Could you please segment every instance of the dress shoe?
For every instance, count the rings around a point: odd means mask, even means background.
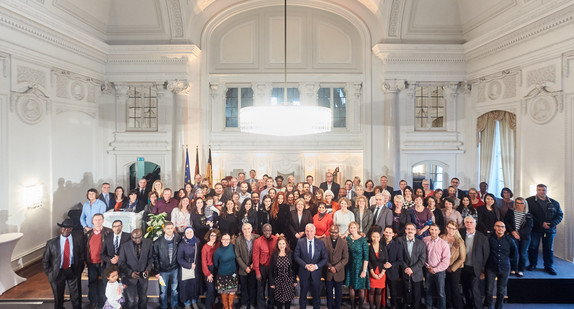
[[[526,270],[531,271],[535,270],[536,268],[536,266],[534,265],[530,265],[526,267]]]
[[[553,268],[545,268],[545,272],[546,272],[551,275],[555,275],[553,276],[557,275],[557,273]]]
[[[519,277],[523,277],[524,276],[523,272],[519,272],[521,271],[517,272],[517,276]]]

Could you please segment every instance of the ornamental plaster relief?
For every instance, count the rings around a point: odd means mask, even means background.
[[[505,70],[499,73],[493,74],[471,81],[472,86],[472,90],[475,94],[477,103],[498,101],[497,100],[512,98],[517,96],[517,91],[518,87],[521,83],[521,69],[517,68],[512,68],[514,69]]]
[[[556,65],[552,65],[544,67],[538,69],[527,72],[526,80],[527,82],[527,87],[534,85],[541,85],[545,82],[549,82],[556,83]]]
[[[30,85],[38,85],[46,88],[47,82],[47,75],[45,72],[31,68],[22,66],[17,66],[16,73],[16,79],[17,83],[22,83],[26,82]]]
[[[389,24],[388,37],[399,37],[401,29],[401,23],[400,23],[404,6],[405,0],[393,0],[392,3],[390,13]]]
[[[523,112],[526,112],[532,121],[537,124],[542,125],[551,121],[557,114],[563,112],[564,106],[562,96],[562,91],[555,91],[545,86],[538,86],[531,90],[527,95],[523,101]]]
[[[180,38],[184,36],[182,16],[179,0],[168,0],[167,3],[169,17],[171,29],[171,35],[176,38]]]
[[[190,93],[191,87],[190,83],[186,81],[174,80],[176,81],[167,81],[166,84],[166,89],[178,95],[187,95]]]
[[[36,124],[42,121],[50,109],[49,99],[42,91],[35,87],[31,87],[22,93],[14,92],[12,93],[11,111],[16,113],[21,120],[25,123],[32,125]]]

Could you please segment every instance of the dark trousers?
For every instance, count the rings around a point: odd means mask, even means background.
[[[326,282],[327,308],[330,309],[339,309],[341,308],[342,298],[342,287],[343,281],[339,282],[338,282],[333,279]],[[333,295],[333,289],[335,290],[335,291],[334,295]],[[335,296],[334,302],[333,300],[333,296],[334,296]]]
[[[474,272],[474,267],[466,265],[462,268],[461,281],[466,302],[465,307],[470,308],[483,309],[482,296],[479,286],[480,277],[477,277]]]
[[[524,272],[526,264],[526,261],[528,257],[528,251],[530,243],[530,238],[522,239],[518,240],[518,239],[513,238],[518,249],[518,258],[519,256],[517,268],[512,270],[519,272]]]
[[[395,280],[391,280],[387,278],[386,282],[387,290],[390,289],[391,303],[391,308],[399,308],[399,298],[401,293],[400,293],[402,286],[402,282],[400,278],[399,278]]]
[[[54,297],[54,309],[64,309],[64,298],[65,286],[67,282],[70,294],[70,298],[72,305],[74,309],[81,309],[81,291],[80,276],[74,274],[71,268],[69,268],[66,270],[60,269],[58,276],[55,280],[51,281],[50,282]]]
[[[447,308],[461,308],[463,307],[461,294],[459,288],[462,271],[462,267],[453,272],[446,272],[446,288],[445,288],[447,300]]]
[[[104,281],[106,279],[103,273],[104,269],[102,263],[95,264],[91,263],[87,263],[88,275],[88,299],[91,304],[98,304],[98,306],[103,306],[105,299],[105,286]]]
[[[257,287],[257,281],[255,276],[255,272],[253,269],[250,273],[245,276],[239,276],[240,282],[240,294],[241,292],[240,300],[240,305],[245,306],[251,305],[254,309],[256,307]]]
[[[423,281],[414,282],[409,278],[403,280],[405,287],[405,294],[404,303],[405,307],[409,306],[413,308],[421,308],[421,302],[423,286]]]
[[[553,245],[555,233],[542,233],[533,231],[531,234],[531,240],[530,245],[528,250],[528,254],[530,265],[537,265],[538,254],[538,250],[541,240],[542,242],[542,246],[544,265],[544,269],[553,268],[553,256],[554,258],[553,249]]]
[[[486,276],[485,307],[490,309],[492,305],[494,285],[495,279],[497,280],[496,285],[497,287],[495,309],[501,309],[503,306],[503,302],[506,295],[508,279],[509,275],[509,271],[499,271],[491,270],[487,268],[486,271]]]
[[[144,279],[142,278],[138,279],[128,278],[127,277],[121,280],[126,284],[126,288],[125,292],[126,300],[127,305],[125,307],[129,309],[132,308],[147,309],[147,299],[148,279]]]
[[[206,291],[205,308],[207,309],[211,309],[213,304],[214,304],[215,298],[215,275],[214,278],[212,282],[207,282],[207,276],[205,280],[206,286]],[[215,273],[215,270],[213,265],[209,265],[208,268],[212,275],[213,274]]]
[[[257,280],[257,308],[261,309],[268,308],[273,308],[274,301],[274,297],[273,292],[270,288],[270,280],[272,275],[270,266],[265,266],[260,264],[259,267],[261,275],[261,280]],[[266,291],[267,291],[268,298],[266,303],[265,296]]]
[[[309,279],[305,280],[300,280],[300,294],[299,305],[300,309],[306,309],[307,303],[307,294],[309,290],[311,292],[312,300],[314,309],[320,309],[320,291],[321,281],[319,276],[319,280],[313,280],[313,276],[308,276]],[[301,274],[298,276],[301,278]],[[315,270],[318,271],[320,270]]]

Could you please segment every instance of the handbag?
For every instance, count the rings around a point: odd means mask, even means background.
[[[195,269],[190,269],[183,267],[181,267],[181,280],[185,280],[194,279],[196,278],[195,271]],[[197,257],[197,244],[195,244],[195,251],[194,258],[192,262],[193,265],[193,261],[194,263]],[[196,266],[197,268],[197,263]]]

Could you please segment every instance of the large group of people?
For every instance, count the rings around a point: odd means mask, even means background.
[[[198,308],[200,295],[205,294],[204,307],[211,309],[218,302],[226,309],[234,308],[234,302],[242,308],[289,308],[299,289],[299,308],[305,308],[309,300],[314,308],[320,308],[322,288],[326,288],[327,308],[341,308],[343,284],[348,288],[350,308],[362,308],[367,302],[370,308],[434,307],[441,308],[489,308],[493,307],[494,283],[497,279],[495,308],[502,307],[509,275],[521,276],[537,267],[538,247],[542,241],[544,270],[553,276],[553,239],[563,215],[559,203],[547,196],[547,186],[539,183],[536,195],[528,198],[514,198],[510,188],[503,188],[500,199],[488,192],[486,182],[467,191],[459,188],[459,179],[453,178],[447,189],[432,189],[430,180],[423,180],[421,186],[414,189],[403,179],[396,190],[389,186],[387,177],[381,176],[379,185],[368,179],[363,188],[359,176],[337,185],[331,172],[326,172],[326,181],[315,187],[313,176],[307,176],[304,182],[295,183],[294,176],[257,179],[255,171],[251,170],[247,179],[244,172],[235,177],[226,177],[211,188],[207,180],[196,174],[194,184],[186,184],[179,190],[168,189],[159,179],[150,184],[144,178],[125,198],[123,188],[118,186],[112,195],[109,183],[103,184],[101,194],[95,189],[89,189],[80,220],[83,230],[73,232],[73,222],[68,219],[59,224],[61,235],[47,242],[43,263],[54,293],[56,308],[62,308],[64,287],[67,282],[73,308],[80,308],[80,273],[87,266],[89,302],[93,308],[146,308],[149,278],[156,276],[160,291],[159,308]],[[110,229],[103,226],[104,214],[109,211],[142,212],[146,215],[166,213],[162,233],[155,241],[145,238],[146,224],[128,233],[122,231],[122,222],[116,219]],[[485,276],[485,299],[478,285],[483,272]]]

